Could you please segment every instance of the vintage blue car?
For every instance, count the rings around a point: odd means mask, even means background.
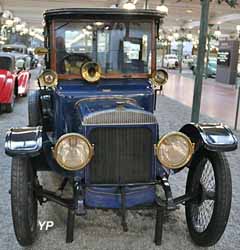
[[[51,201],[66,207],[68,211],[66,242],[73,242],[74,223],[75,215],[84,216],[87,209],[118,209],[124,231],[128,231],[127,220],[127,209],[156,209],[155,244],[161,245],[163,216],[165,210],[175,210],[180,203],[186,206],[186,217],[190,235],[195,243],[202,246],[209,246],[215,244],[223,233],[228,220],[231,204],[232,188],[230,170],[223,152],[235,150],[237,146],[237,139],[228,128],[221,124],[186,124],[178,131],[174,131],[164,135],[159,134],[159,125],[154,114],[156,104],[157,92],[167,80],[167,73],[162,70],[156,71],[156,40],[164,16],[157,11],[147,10],[95,9],[54,9],[45,12],[45,48],[35,49],[38,55],[45,55],[46,68],[39,77],[38,84],[40,88],[29,95],[29,127],[13,128],[8,131],[5,146],[6,154],[12,157],[11,196],[13,223],[17,240],[23,246],[31,245],[36,240],[38,205]],[[176,174],[184,168],[189,168],[185,194],[174,199],[168,180],[171,174]],[[62,175],[62,183],[56,193],[45,189],[38,178],[38,171],[54,171]],[[62,194],[67,182],[71,184],[73,192],[72,198],[66,198]],[[156,191],[162,188],[165,199]]]

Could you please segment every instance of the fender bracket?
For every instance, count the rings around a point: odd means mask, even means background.
[[[42,127],[40,126],[38,127],[30,127],[16,128],[12,128],[8,131],[6,135],[5,146],[5,153],[10,156],[25,156],[23,155],[35,156],[39,154],[42,147]]]

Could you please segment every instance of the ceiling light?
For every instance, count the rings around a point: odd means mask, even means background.
[[[215,36],[218,37],[221,35],[220,27],[218,26],[216,31],[214,33]]]
[[[136,5],[130,0],[127,1],[127,2],[123,4],[123,8],[129,10],[131,10],[136,9]]]
[[[189,9],[185,11],[188,13],[189,14],[193,12],[192,9]]]
[[[5,22],[6,26],[11,27],[13,26],[14,22],[12,19],[7,19]]]
[[[168,7],[162,4],[162,5],[156,7],[156,10],[160,12],[162,14],[163,14],[167,15],[168,13]]]
[[[236,28],[237,31],[240,32],[240,25],[237,25]]]
[[[187,39],[190,40],[192,40],[193,36],[191,33],[188,33],[187,35]]]
[[[13,17],[13,15],[11,11],[7,10],[5,10],[2,15],[3,18],[8,19],[12,19]]]
[[[17,24],[16,27],[16,31],[18,32],[22,30],[23,26],[21,24]]]
[[[94,23],[96,26],[101,26],[105,23],[98,21]]]
[[[21,21],[22,20],[18,17],[14,17],[13,20],[15,24],[19,24]]]
[[[173,37],[176,39],[180,38],[179,37],[179,33],[175,32],[174,34],[173,32]]]
[[[92,26],[91,25],[87,25],[86,27],[88,30],[92,30]]]

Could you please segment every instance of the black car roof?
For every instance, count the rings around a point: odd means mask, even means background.
[[[128,10],[117,8],[64,8],[60,9],[53,9],[47,10],[44,12],[44,16],[46,20],[54,18],[77,18],[75,17],[92,19],[103,18],[110,18],[122,17],[127,16],[135,19],[140,18],[149,18],[159,19],[164,17],[165,15],[161,14],[159,11],[147,9],[148,10],[142,9]]]

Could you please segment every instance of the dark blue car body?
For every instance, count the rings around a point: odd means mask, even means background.
[[[166,174],[170,171],[165,170],[157,161],[154,151],[154,146],[157,142],[159,137],[158,132],[158,124],[153,114],[155,106],[155,94],[149,81],[144,79],[126,79],[122,80],[101,80],[98,85],[90,86],[86,82],[79,80],[75,80],[70,83],[66,81],[59,82],[58,86],[54,93],[54,125],[54,137],[56,141],[62,135],[71,132],[79,133],[89,138],[93,130],[101,128],[135,129],[137,128],[148,129],[152,133],[151,163],[149,167],[151,174],[149,182],[156,181],[157,176]],[[117,187],[88,187],[85,193],[85,202],[87,206],[105,208],[121,208],[121,200]],[[144,186],[138,187],[130,187],[126,188],[126,206],[129,207],[147,203],[153,203],[155,199],[155,188],[151,186]],[[117,115],[130,114],[137,116],[146,116],[146,122],[140,120],[139,124],[134,120],[126,122],[123,120],[117,122],[119,123],[109,122],[106,118],[105,122],[100,120],[93,122],[88,122],[89,120],[100,119],[101,115],[107,115],[111,116],[111,114]],[[87,167],[82,170],[74,172],[74,177],[78,176],[84,180],[86,184],[90,184],[90,167]],[[55,161],[51,161],[49,166],[67,176],[73,174],[68,171],[63,171],[57,165]],[[118,184],[129,184],[127,183],[122,183],[120,179]]]

